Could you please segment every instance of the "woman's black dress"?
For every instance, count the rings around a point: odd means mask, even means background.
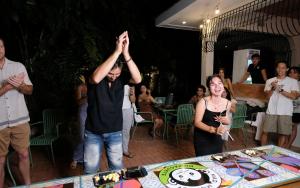
[[[221,137],[221,135],[219,135],[202,130],[196,127],[195,126],[194,135],[194,145],[196,156],[201,156],[213,154],[222,152],[223,145],[223,141]],[[202,122],[210,126],[217,127],[221,126],[219,122],[215,121],[214,117],[219,116],[222,114],[226,114],[227,104],[225,110],[221,112],[214,112],[207,109],[207,102],[205,99],[205,111],[203,117]]]

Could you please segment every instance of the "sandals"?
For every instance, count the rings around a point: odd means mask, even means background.
[[[159,129],[155,129],[155,136],[158,137],[162,137],[162,131]]]
[[[133,158],[135,155],[128,152],[129,153],[123,153],[124,156],[129,158]]]

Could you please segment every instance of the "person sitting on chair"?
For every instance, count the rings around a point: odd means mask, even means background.
[[[149,132],[150,136],[154,136],[153,131],[153,129],[157,131],[155,134],[160,134],[158,133],[158,129],[162,127],[164,122],[163,121],[162,117],[160,116],[153,110],[152,105],[155,101],[153,97],[151,95],[151,91],[144,85],[142,85],[140,89],[141,93],[138,97],[138,101],[140,109],[140,112],[151,112],[153,116],[154,126]],[[151,120],[151,115],[149,114],[141,114],[142,117],[147,120]]]
[[[194,108],[196,108],[196,106],[199,100],[203,98],[204,97],[205,97],[206,90],[205,86],[201,85],[197,87],[197,90],[196,95],[195,95],[190,99],[188,103],[193,104]]]

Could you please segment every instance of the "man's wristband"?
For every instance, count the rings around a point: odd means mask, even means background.
[[[130,62],[132,59],[132,58],[127,59],[129,60],[125,60],[126,63]]]

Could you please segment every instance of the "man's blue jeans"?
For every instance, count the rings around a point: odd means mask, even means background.
[[[109,170],[114,170],[123,168],[123,161],[122,156],[123,158],[122,143],[122,131],[115,132],[111,133],[106,133],[99,135],[86,130],[85,133],[85,139],[84,144],[85,142],[84,151],[84,170],[85,174],[89,174],[97,172],[100,166],[101,155],[103,147],[103,145],[104,145],[108,162]]]

